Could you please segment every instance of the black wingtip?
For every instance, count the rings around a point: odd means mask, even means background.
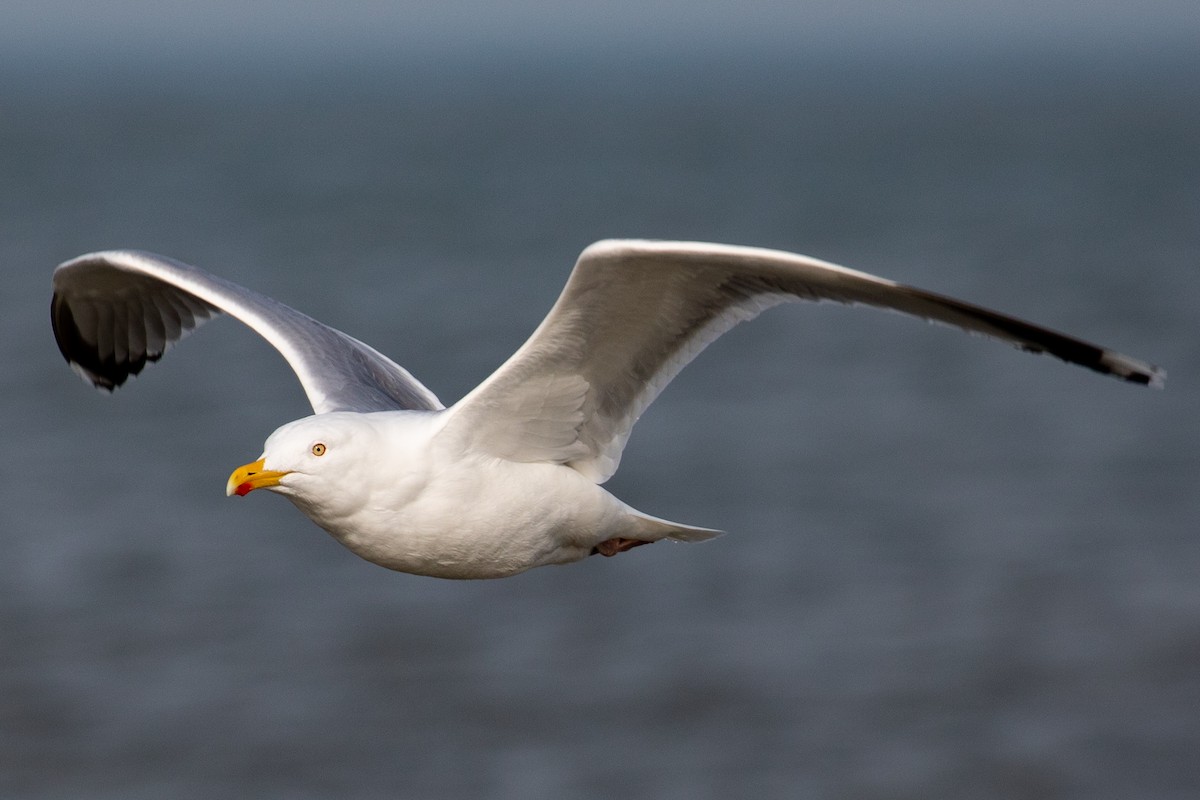
[[[1161,368],[1121,354],[1106,350],[1102,352],[1094,364],[1088,364],[1094,369],[1114,376],[1134,384],[1147,386],[1157,389],[1164,389],[1167,372]]]
[[[57,293],[51,299],[51,321],[56,343],[62,355],[74,371],[95,387],[111,392],[126,382],[131,375],[137,375],[145,367],[147,356],[119,362],[112,356],[102,358],[95,344],[87,341],[81,333],[69,303]],[[157,360],[153,356],[148,360]]]

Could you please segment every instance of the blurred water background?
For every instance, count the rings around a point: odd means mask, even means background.
[[[1195,27],[1135,38],[1054,35],[948,43],[888,38],[888,46],[787,46],[788,31],[772,30],[772,46],[648,45],[650,36],[536,41],[488,50],[483,25],[466,45],[355,48],[353,37],[273,38],[271,49],[207,47],[208,30],[128,41],[54,3],[76,38],[53,48],[8,33],[0,88],[0,419],[0,795],[6,798],[1018,798],[1200,797],[1200,377],[1200,50]],[[87,250],[132,246],[174,256],[266,292],[380,348],[451,403],[518,347],[552,303],[580,249],[607,236],[715,240],[796,250],[1008,311],[1165,365],[1169,384],[1158,393],[890,314],[822,306],[782,307],[720,340],[673,384],[637,427],[612,491],[645,512],[731,531],[711,544],[657,546],[496,582],[458,583],[394,574],[354,558],[278,497],[223,498],[229,469],[255,457],[273,427],[308,411],[291,371],[266,344],[229,319],[210,324],[112,399],[81,385],[55,351],[47,314],[52,266]],[[389,33],[359,18],[378,46]]]

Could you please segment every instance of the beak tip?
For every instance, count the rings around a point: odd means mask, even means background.
[[[278,486],[281,478],[289,473],[285,471],[278,471],[266,470],[264,466],[264,459],[240,467],[231,474],[226,485],[226,496],[238,495],[242,497],[259,488],[269,488]]]

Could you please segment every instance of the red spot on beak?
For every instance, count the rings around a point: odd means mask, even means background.
[[[244,482],[237,486],[234,493],[239,496],[243,497],[252,491],[254,487],[248,482]]]

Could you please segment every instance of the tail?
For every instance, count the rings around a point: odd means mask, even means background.
[[[723,535],[724,531],[686,525],[654,517],[629,508],[631,528],[628,535],[632,538],[648,542],[658,541],[665,538],[676,541],[691,542],[705,541]]]

